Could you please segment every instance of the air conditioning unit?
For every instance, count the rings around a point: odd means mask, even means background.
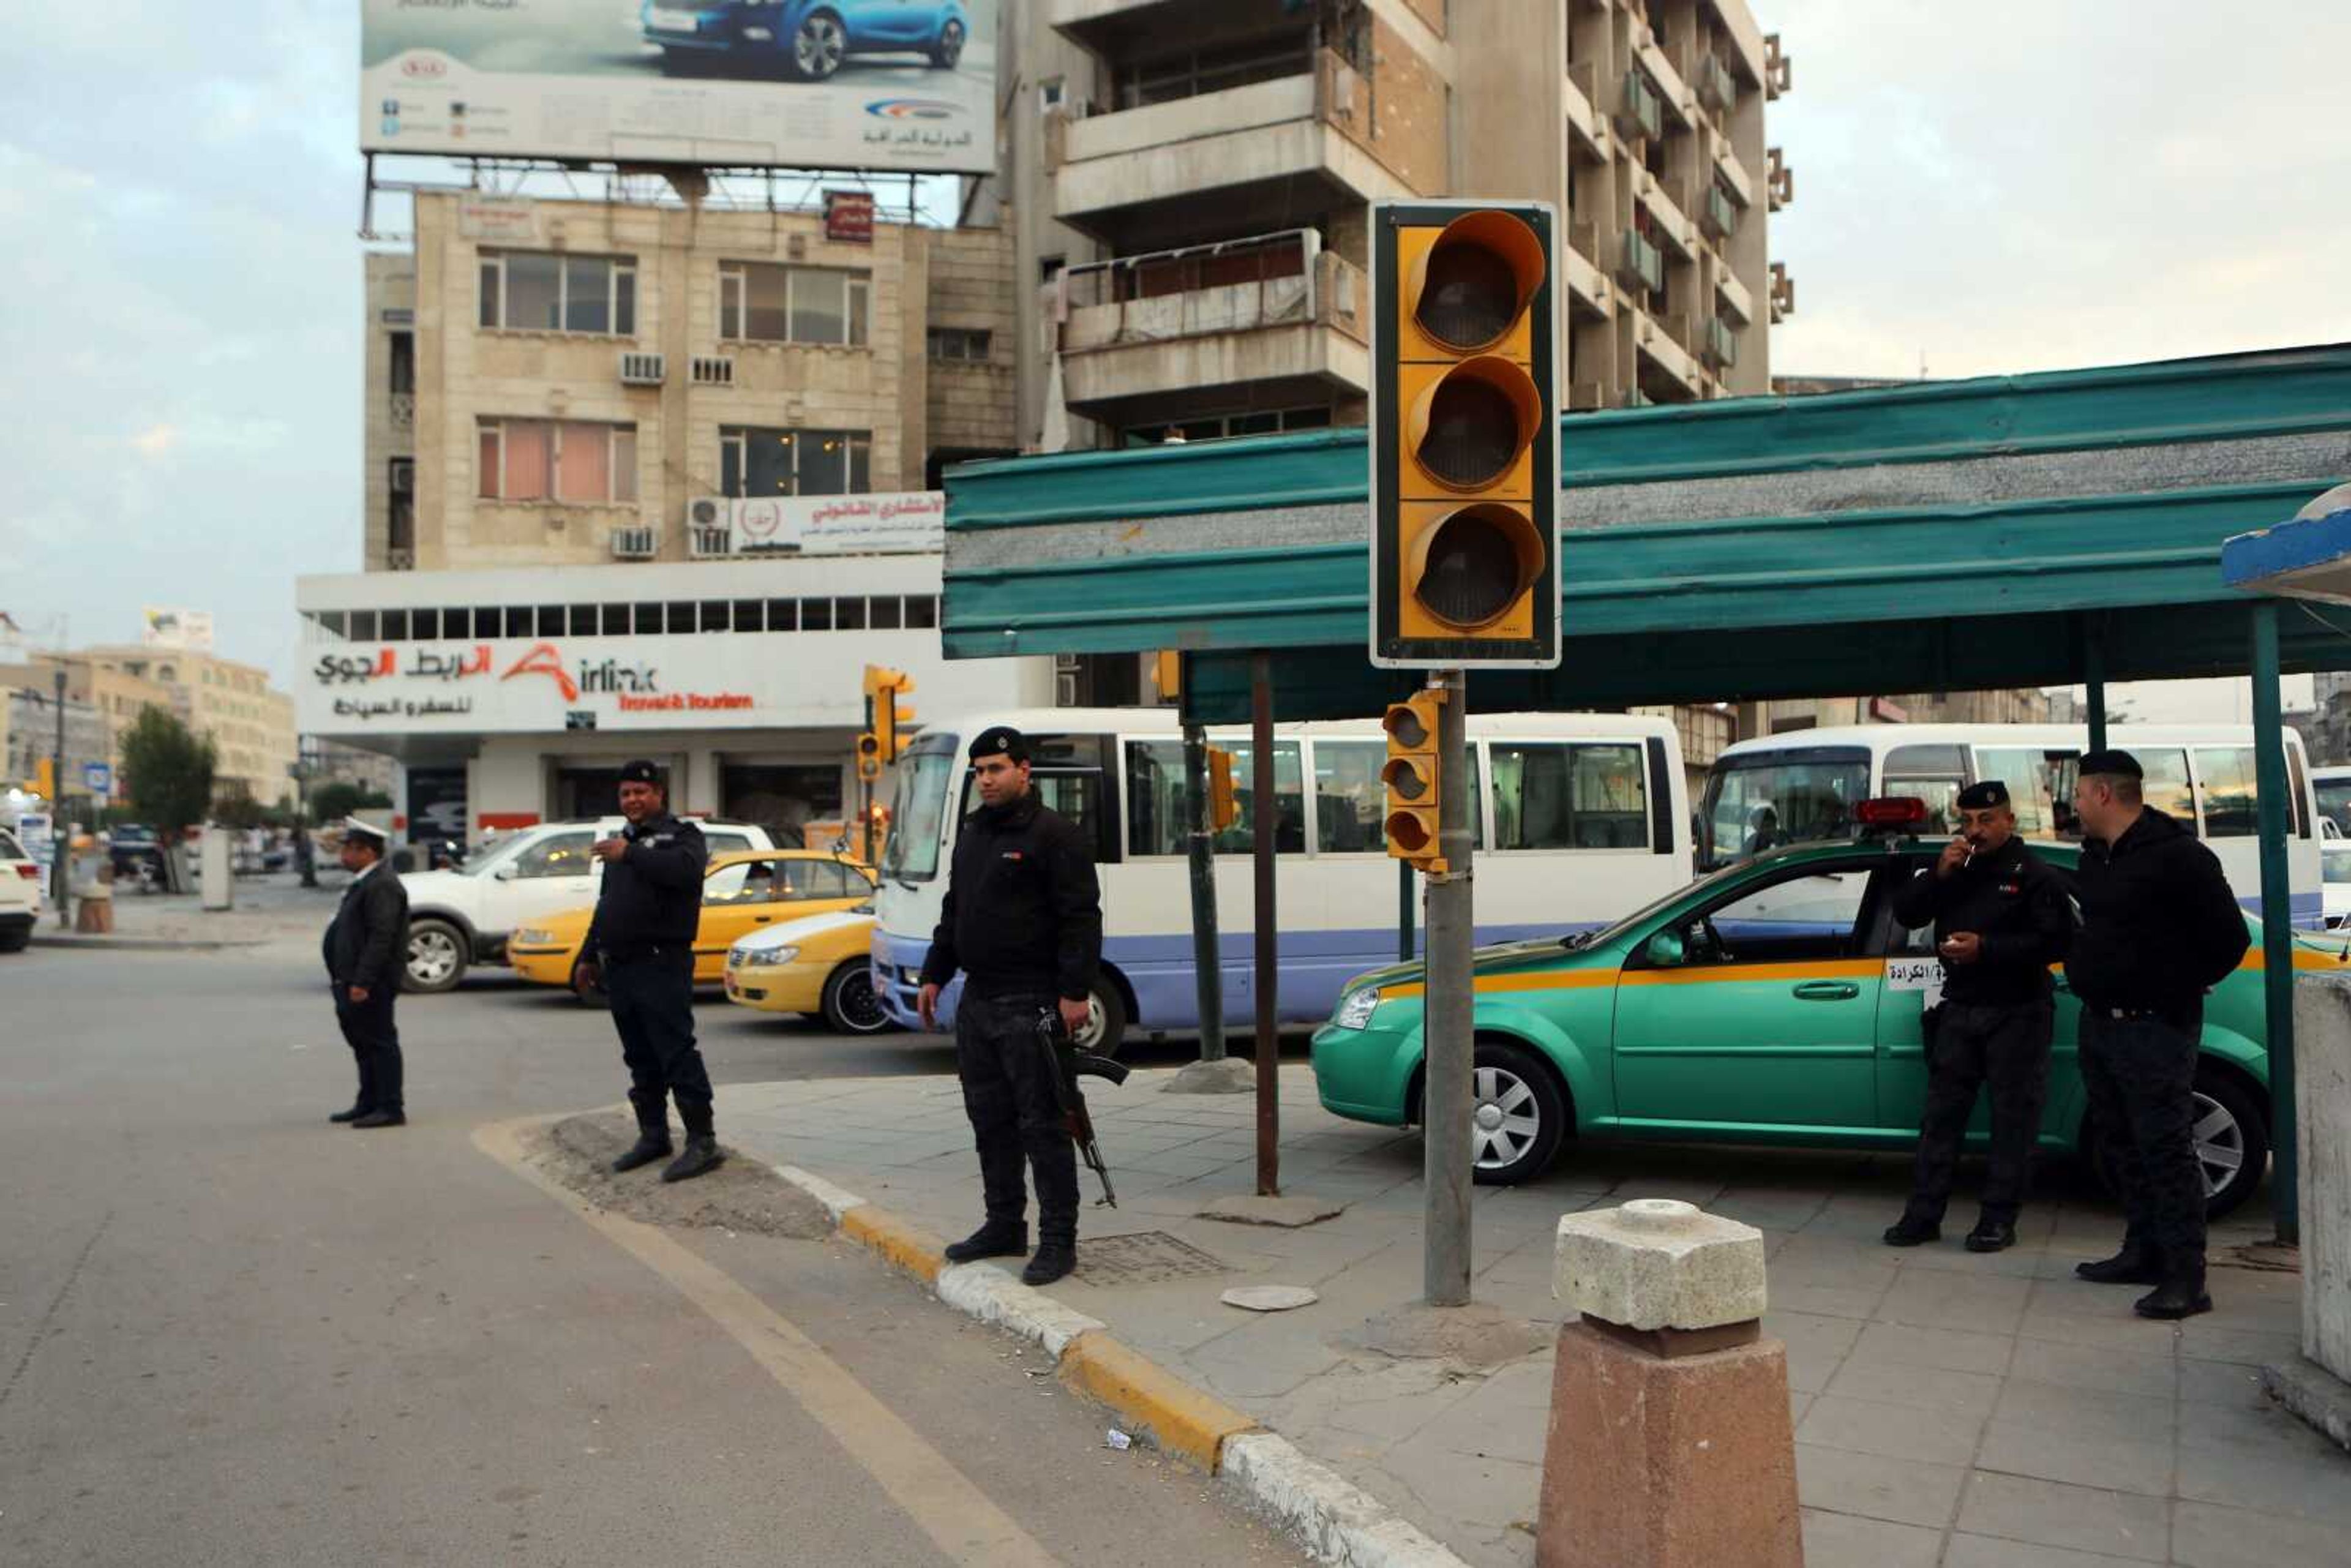
[[[706,386],[732,386],[735,382],[736,361],[731,357],[695,356],[690,360],[690,380],[692,384]]]
[[[689,525],[695,528],[731,528],[733,502],[726,497],[698,497],[689,501],[688,518]]]
[[[665,381],[665,356],[659,353],[637,352],[622,352],[620,357],[620,379],[624,385],[658,386]]]
[[[610,533],[610,551],[615,559],[631,560],[653,559],[657,554],[659,547],[659,528],[653,524],[614,527]]]

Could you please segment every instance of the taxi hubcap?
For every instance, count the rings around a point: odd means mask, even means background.
[[[2194,1095],[2195,1122],[2192,1134],[2208,1198],[2216,1194],[2237,1175],[2244,1160],[2244,1133],[2240,1122],[2219,1102],[2199,1092]]]
[[[430,932],[413,936],[410,946],[409,967],[412,975],[421,981],[430,982],[444,977],[454,966],[455,955],[454,943],[444,935],[438,932]]]
[[[1539,1104],[1531,1089],[1515,1073],[1499,1067],[1478,1067],[1474,1072],[1473,1150],[1478,1168],[1500,1169],[1521,1159],[1533,1143],[1540,1129]]]

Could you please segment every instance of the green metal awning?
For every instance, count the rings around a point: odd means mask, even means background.
[[[1480,673],[1470,685],[1476,707],[1561,709],[1686,701],[2055,684],[2081,678],[2089,644],[2111,680],[2244,673],[2248,599],[2221,581],[2221,542],[2285,517],[2351,472],[2351,346],[2330,346],[2085,371],[1579,414],[1563,424],[1562,669],[1532,675]],[[1275,650],[1283,717],[1360,716],[1410,681],[1367,666],[1367,454],[1361,430],[1006,460],[951,469],[944,638],[949,657],[1187,650],[1191,699],[1205,718],[1231,721],[1244,712],[1248,651]],[[2308,622],[2283,628],[2287,669],[2351,664],[2334,632]]]

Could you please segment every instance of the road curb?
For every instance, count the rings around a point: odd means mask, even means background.
[[[1128,1426],[1150,1433],[1161,1448],[1222,1479],[1322,1561],[1346,1568],[1468,1568],[1461,1558],[1251,1417],[1115,1339],[1104,1325],[986,1263],[949,1265],[939,1239],[835,1184],[794,1166],[777,1165],[773,1173],[824,1206],[844,1236],[925,1282],[944,1303],[1037,1343],[1055,1358],[1061,1381],[1108,1407]]]

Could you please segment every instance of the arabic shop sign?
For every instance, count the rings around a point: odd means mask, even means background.
[[[337,718],[362,720],[474,717],[478,695],[489,709],[494,694],[504,694],[517,682],[522,689],[549,691],[578,714],[578,705],[600,697],[611,699],[618,713],[748,712],[760,706],[751,695],[735,691],[673,690],[665,686],[660,669],[649,663],[612,657],[566,658],[554,643],[540,641],[507,663],[496,658],[489,643],[451,649],[419,646],[408,650],[404,662],[398,648],[323,654],[311,667],[315,685],[336,692],[330,710]],[[500,702],[498,717],[510,717],[511,702]],[[426,684],[425,693],[402,689],[415,683]]]
[[[726,509],[731,554],[811,554],[941,553],[944,549],[946,499],[943,491],[807,497],[758,497],[719,502]]]

